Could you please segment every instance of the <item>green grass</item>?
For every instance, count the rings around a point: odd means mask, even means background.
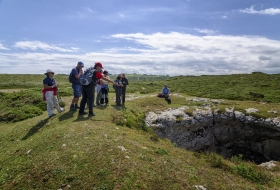
[[[55,76],[60,85],[60,94],[66,105],[66,111],[50,119],[45,111],[46,104],[41,100],[42,96],[40,89],[44,75],[23,75],[13,78],[12,89],[28,89],[18,93],[1,93],[1,115],[8,110],[19,119],[15,122],[1,122],[0,129],[0,189],[138,189],[194,189],[194,185],[202,185],[208,189],[280,189],[280,165],[270,171],[264,168],[260,168],[252,163],[246,162],[238,157],[227,160],[216,154],[207,154],[195,153],[178,148],[167,139],[160,139],[150,128],[145,125],[144,118],[149,111],[162,110],[187,106],[191,107],[186,112],[191,116],[195,108],[204,104],[209,104],[213,109],[219,109],[222,113],[226,107],[233,107],[237,110],[243,111],[248,108],[256,108],[260,110],[256,115],[260,117],[279,117],[280,113],[268,113],[269,109],[279,111],[278,88],[275,83],[280,75],[268,75],[260,73],[245,75],[186,77],[181,76],[169,78],[165,81],[150,81],[142,82],[132,81],[127,90],[133,92],[138,99],[126,102],[126,107],[99,107],[94,109],[96,116],[90,119],[86,117],[78,117],[78,113],[68,111],[71,100],[71,89],[67,80],[67,75]],[[238,94],[237,100],[225,100],[220,104],[202,103],[190,101],[186,101],[186,97],[193,95],[227,99],[233,92]],[[164,99],[149,95],[152,91],[155,95],[167,81],[173,93],[181,91],[180,96],[171,95],[172,105],[167,104]],[[264,98],[255,100],[248,96],[249,92],[263,94]],[[1,89],[12,87],[4,83],[0,83]],[[112,105],[114,94],[110,92],[110,102]],[[221,85],[224,81],[228,81],[227,85]],[[180,122],[182,118],[178,117],[176,122]],[[254,82],[258,78],[262,80]],[[34,81],[26,84],[29,81]]]
[[[97,115],[91,119],[84,117],[79,117],[77,112],[66,112],[59,114],[53,118],[48,119],[46,114],[15,123],[2,124],[0,128],[0,143],[1,147],[0,154],[0,189],[56,189],[69,187],[73,189],[192,189],[197,183],[211,189],[263,189],[280,188],[280,184],[277,180],[278,170],[270,172],[265,169],[259,168],[263,175],[271,177],[263,183],[264,179],[255,177],[252,179],[248,177],[248,172],[257,171],[255,165],[250,162],[250,167],[242,160],[238,165],[234,161],[226,160],[219,156],[219,162],[213,165],[213,161],[207,156],[198,156],[189,151],[178,148],[168,140],[156,138],[154,132],[141,127],[142,113],[156,109],[166,109],[169,105],[162,99],[154,97],[146,97],[127,102],[125,108],[119,108],[112,106],[93,109]],[[112,115],[119,115],[126,119],[122,125],[118,125],[112,122]],[[174,97],[174,103],[171,107],[180,107],[185,98],[181,97]],[[68,105],[71,101],[71,97],[63,99]],[[130,118],[139,118],[131,124]],[[113,95],[110,93],[110,102],[113,102]],[[223,169],[223,165],[228,166]]]

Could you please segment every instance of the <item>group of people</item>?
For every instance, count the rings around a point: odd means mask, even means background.
[[[116,97],[116,106],[121,106],[125,104],[126,88],[129,83],[124,73],[118,75],[114,81],[109,78],[109,74],[107,70],[102,71],[103,67],[101,62],[96,62],[94,66],[88,69],[84,72],[83,70],[84,66],[84,62],[78,62],[77,66],[72,69],[69,78],[69,82],[71,82],[74,96],[71,103],[70,111],[74,111],[79,109],[79,115],[83,115],[88,114],[89,117],[95,116],[93,111],[93,107],[100,106],[108,106],[109,100],[108,94],[109,92],[109,83],[112,83],[115,91]],[[50,69],[45,73],[46,77],[43,81],[44,89],[42,90],[44,99],[47,103],[47,109],[49,117],[54,117],[54,106],[59,113],[65,110],[59,106],[59,103],[56,95],[57,95],[58,84],[56,82],[54,78],[54,71]],[[92,72],[90,78],[90,83],[86,85],[81,85],[81,78],[90,69]],[[96,104],[94,106],[95,92],[96,90]],[[88,113],[84,111],[87,103]],[[81,96],[82,96],[79,107],[78,102]]]

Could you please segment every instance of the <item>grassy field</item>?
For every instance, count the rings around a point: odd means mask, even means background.
[[[190,101],[185,99],[197,94],[204,96],[202,92],[215,88],[228,90],[216,91],[217,97],[209,90],[205,97],[220,98],[224,99],[221,104],[214,105],[215,109],[219,109],[223,111],[225,107],[233,107],[237,110],[243,111],[247,108],[256,108],[260,110],[255,116],[260,117],[280,117],[280,104],[276,97],[264,102],[265,98],[274,97],[280,88],[276,85],[279,75],[268,75],[260,73],[249,75],[209,76],[194,77],[190,76],[171,77],[164,80],[156,80],[152,78],[146,81],[131,80],[131,84],[128,89],[132,98],[123,109],[112,105],[114,94],[109,93],[111,106],[94,108],[96,116],[90,119],[86,117],[78,117],[78,112],[68,112],[71,99],[71,89],[66,75],[56,75],[56,79],[60,85],[60,95],[66,104],[66,111],[54,117],[49,119],[45,110],[45,104],[42,100],[41,90],[43,75],[0,75],[1,97],[0,116],[1,120],[0,131],[0,189],[94,189],[98,190],[111,189],[195,189],[194,185],[202,185],[208,189],[280,189],[280,164],[272,170],[261,168],[253,163],[243,161],[238,156],[227,160],[218,155],[209,153],[197,153],[181,149],[166,139],[159,139],[151,129],[145,125],[144,120],[145,114],[150,111],[189,106],[191,110],[206,103]],[[173,104],[169,105],[163,100],[154,96],[164,83],[168,83],[172,91],[178,93],[171,96]],[[244,88],[235,90],[231,85],[226,85],[222,81],[238,81]],[[263,94],[264,98],[247,96],[249,92]],[[227,98],[232,92],[239,93],[241,98]],[[3,82],[3,76],[7,81],[8,85]],[[253,81],[262,78],[254,85]],[[263,85],[269,85],[270,89]],[[268,112],[272,110],[278,113]],[[250,81],[253,87],[249,86]],[[194,85],[190,89],[190,84]]]
[[[2,124],[0,128],[0,142],[1,146],[0,157],[0,189],[112,189],[195,189],[194,185],[202,185],[210,189],[280,189],[280,165],[271,171],[259,167],[252,163],[244,162],[237,157],[227,161],[220,156],[213,154],[195,153],[178,148],[167,139],[160,139],[147,127],[143,123],[144,113],[157,109],[164,110],[168,106],[164,100],[147,95],[135,94],[137,99],[128,101],[125,108],[118,108],[114,106],[95,108],[95,118],[78,117],[77,112],[64,112],[48,120],[46,112],[42,115],[15,123]],[[184,96],[172,96],[173,103],[171,107],[178,107],[189,104]],[[71,98],[65,96],[64,101],[69,104]],[[110,93],[110,102],[113,102],[113,95]]]

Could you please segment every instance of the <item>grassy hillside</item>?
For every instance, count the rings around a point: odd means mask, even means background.
[[[138,98],[127,102],[126,108],[118,108],[113,106],[94,109],[96,116],[90,119],[86,117],[78,117],[77,112],[64,112],[48,120],[46,112],[42,115],[16,123],[0,124],[0,189],[94,189],[98,190],[111,189],[195,189],[194,185],[202,185],[208,189],[280,189],[280,165],[270,171],[264,168],[260,168],[252,163],[243,162],[239,157],[235,157],[230,160],[225,160],[220,155],[196,153],[177,148],[176,145],[165,139],[159,139],[143,122],[143,118],[146,112],[157,109],[163,110],[170,106],[174,108],[189,104],[184,96],[172,96],[173,104],[169,105],[162,99],[146,95],[135,94]],[[71,98],[65,96],[64,101],[69,104]],[[110,102],[113,103],[113,95],[110,93]],[[241,106],[243,102],[235,102]],[[229,105],[235,103],[228,101]]]

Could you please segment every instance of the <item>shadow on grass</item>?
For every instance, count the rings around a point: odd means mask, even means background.
[[[83,121],[93,120],[95,116],[89,117],[86,115],[82,116],[78,115],[76,119],[76,120],[72,121],[74,122],[78,122]]]
[[[73,118],[74,114],[78,111],[76,110],[74,111],[70,111],[63,113],[65,114],[60,115],[58,119],[59,121],[63,121],[68,119]]]
[[[30,129],[29,132],[20,140],[24,140],[28,139],[28,138],[36,133],[43,127],[47,124],[50,118],[49,118],[42,120]]]
[[[125,105],[120,106],[114,105],[112,105],[113,108],[119,111],[125,110],[126,109]]]

